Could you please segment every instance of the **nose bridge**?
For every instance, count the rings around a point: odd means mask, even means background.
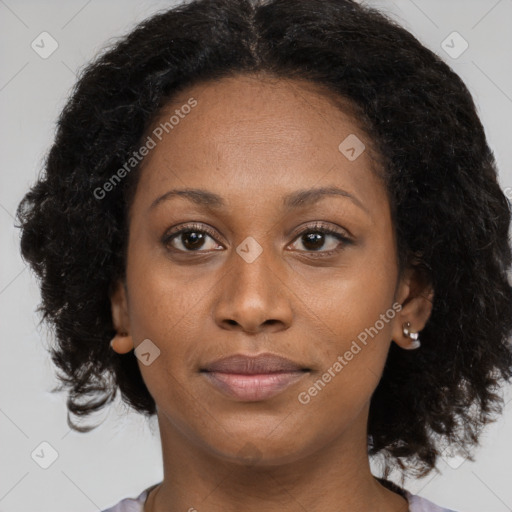
[[[291,318],[291,311],[287,296],[283,291],[281,279],[278,279],[280,264],[268,239],[266,244],[261,236],[261,243],[252,237],[246,237],[230,255],[225,284],[222,295],[216,304],[215,309],[216,322],[232,326],[235,322],[245,330],[254,332],[260,329],[265,323],[270,324],[279,323],[288,324]]]
[[[276,274],[277,268],[274,251],[269,239],[262,236],[257,239],[249,235],[238,245],[232,255],[230,263],[234,275],[233,283],[237,291],[248,296],[254,296],[254,298],[269,300],[275,295],[276,287]]]

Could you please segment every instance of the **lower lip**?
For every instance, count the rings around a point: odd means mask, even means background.
[[[213,385],[224,394],[232,398],[236,398],[245,401],[259,401],[271,398],[284,390],[304,377],[309,372],[297,371],[295,372],[285,372],[266,374],[246,375],[248,374],[235,374],[216,372],[205,372],[203,373],[209,381]]]

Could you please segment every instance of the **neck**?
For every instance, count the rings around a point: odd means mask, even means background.
[[[407,499],[380,484],[371,472],[367,451],[366,428],[367,408],[351,429],[312,453],[277,463],[275,459],[257,460],[251,465],[215,453],[186,436],[159,412],[158,416],[164,464],[164,480],[152,490],[146,502],[144,512],[175,512],[179,511],[200,512],[233,512],[241,510],[248,512],[279,512],[300,510],[330,512],[375,512],[408,512]],[[355,436],[357,432],[365,434]]]

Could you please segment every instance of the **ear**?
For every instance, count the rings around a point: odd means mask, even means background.
[[[114,326],[117,332],[111,342],[111,346],[113,350],[121,354],[127,353],[134,348],[132,339],[130,333],[130,326],[128,310],[127,295],[125,284],[122,280],[118,280],[112,288],[112,291],[110,297],[112,318]]]
[[[403,307],[398,313],[393,326],[392,339],[401,347],[405,349],[413,348],[411,339],[403,333],[403,324],[407,322],[411,323],[410,332],[420,332],[425,326],[431,314],[433,305],[434,291],[429,280],[424,272],[417,266],[410,266],[404,271],[399,283],[395,297],[397,302]]]

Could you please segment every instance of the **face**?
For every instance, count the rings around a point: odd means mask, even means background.
[[[411,305],[397,312],[411,290],[410,281],[398,273],[396,243],[385,186],[374,171],[375,160],[370,157],[371,142],[353,119],[311,85],[303,82],[245,75],[197,85],[184,91],[166,108],[149,133],[156,144],[145,159],[131,209],[125,286],[120,286],[111,301],[116,327],[128,331],[135,347],[148,339],[151,364],[138,363],[146,386],[156,402],[162,436],[177,433],[211,453],[232,460],[244,457],[248,445],[268,464],[291,461],[320,450],[341,436],[364,436],[369,401],[381,375],[392,338],[406,344],[400,329],[403,320],[421,320]],[[281,356],[294,362],[301,370],[277,380],[232,375],[226,389],[216,376],[203,371],[214,360],[237,354],[252,356],[265,353]],[[156,129],[179,110],[171,129]]]

